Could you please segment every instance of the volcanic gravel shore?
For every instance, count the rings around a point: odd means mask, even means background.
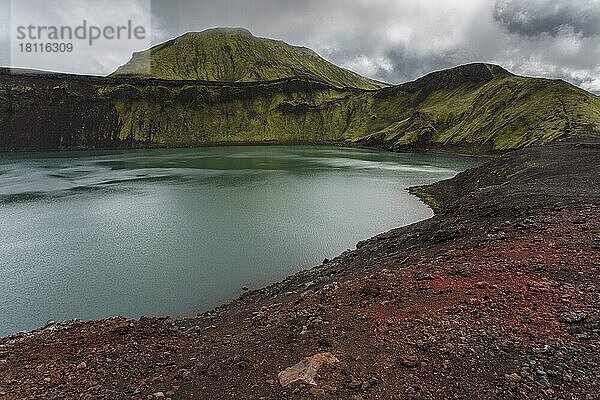
[[[436,208],[435,218],[393,230],[357,244],[357,249],[267,288],[251,292],[228,305],[189,319],[148,318],[132,321],[117,317],[101,321],[52,323],[42,329],[0,339],[0,399],[357,399],[600,399],[600,145],[582,143],[553,145],[511,152],[452,179],[412,190]]]

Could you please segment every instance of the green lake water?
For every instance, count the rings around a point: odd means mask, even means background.
[[[472,158],[380,152],[358,149],[299,146],[246,146],[190,149],[124,151],[0,154],[0,336],[43,326],[47,320],[94,319],[118,315],[129,317],[169,315],[176,316],[194,315],[238,296],[244,287],[257,288],[335,256],[364,239],[387,230],[431,217],[432,211],[404,189],[409,187],[449,178],[481,162]]]

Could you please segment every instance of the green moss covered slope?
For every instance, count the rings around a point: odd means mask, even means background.
[[[353,87],[365,89],[378,89],[389,85],[369,79],[330,63],[308,48],[293,46],[281,41],[256,37],[244,29],[217,28],[199,32],[191,32],[141,52],[135,53],[130,61],[116,70],[112,76],[129,76],[175,80],[194,80],[228,82],[249,82],[268,81],[293,77],[304,77],[323,81],[337,87]]]
[[[419,151],[438,150],[478,154],[491,154],[513,149],[590,136],[600,137],[600,97],[562,81],[515,76],[498,66],[486,64],[469,64],[427,75],[413,82],[374,91],[339,87],[325,82],[304,77],[287,78],[276,81],[235,83],[200,81],[182,81],[119,77],[106,78],[65,75],[17,75],[0,72],[0,150],[84,148],[111,148],[197,146],[218,143],[270,142],[284,143],[297,142],[316,144],[330,142],[370,146],[393,150]]]
[[[374,116],[371,131],[366,137],[355,135],[354,140],[381,144],[386,147],[395,149],[429,147],[463,148],[468,152],[483,152],[488,153],[544,144],[554,141],[589,135],[600,136],[600,97],[560,80],[541,79],[516,76],[498,66],[486,64],[470,64],[430,74],[414,82],[382,90],[374,94],[371,109]]]

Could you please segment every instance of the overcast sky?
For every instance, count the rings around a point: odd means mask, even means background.
[[[11,19],[10,0],[0,0],[3,12],[0,28],[0,65],[11,65],[10,44],[15,33],[15,2],[28,13],[18,19],[46,18],[51,7],[55,19],[63,16],[65,24],[76,25],[80,16],[73,11],[73,1],[90,6],[78,8],[90,21],[102,14],[99,24],[107,24],[125,15],[146,24],[144,13],[151,13],[152,21],[148,43],[137,42],[98,44],[74,58],[56,57],[51,60],[40,57],[36,67],[57,70],[82,73],[107,74],[128,60],[132,50],[140,50],[150,43],[158,43],[188,31],[199,31],[216,26],[245,27],[258,36],[280,39],[290,43],[310,47],[330,61],[370,77],[392,83],[408,81],[432,71],[469,62],[480,61],[497,63],[517,74],[561,78],[600,94],[600,0],[307,0],[283,1],[269,0],[164,0],[130,0],[126,1],[98,0],[14,0]]]

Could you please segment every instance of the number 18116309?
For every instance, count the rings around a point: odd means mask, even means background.
[[[59,42],[51,43],[47,43],[28,42],[24,43],[19,43],[19,48],[20,52],[25,53],[68,53],[72,52],[74,48],[72,43]]]

